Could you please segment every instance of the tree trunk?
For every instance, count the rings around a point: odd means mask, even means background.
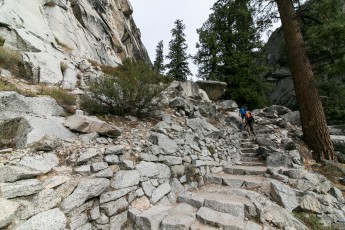
[[[299,108],[304,139],[307,144],[313,151],[313,158],[318,161],[322,159],[334,160],[334,148],[330,138],[330,136],[322,104],[319,96],[317,87],[309,60],[306,53],[304,42],[297,19],[297,15],[293,6],[292,0],[276,0],[281,19],[283,31],[284,33],[287,49],[289,64],[292,74],[296,96],[297,102]]]

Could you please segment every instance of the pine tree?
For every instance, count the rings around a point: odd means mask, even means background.
[[[308,57],[306,53],[305,45],[298,21],[298,18],[295,11],[292,0],[276,0],[277,5],[280,15],[287,48],[289,63],[293,78],[297,102],[299,107],[304,138],[309,147],[315,151],[314,156],[315,160],[320,161],[323,159],[334,160],[335,157],[333,145],[331,141],[329,131],[327,126],[326,119],[322,104],[319,95],[316,82],[314,78],[312,68]]]
[[[154,68],[158,73],[162,74],[165,69],[164,60],[163,49],[164,45],[163,44],[163,40],[161,40],[158,44],[156,50],[156,57],[154,63]]]
[[[189,57],[186,52],[188,46],[187,46],[184,32],[185,26],[182,22],[182,20],[176,20],[174,24],[175,24],[175,26],[171,31],[172,36],[172,40],[169,43],[169,52],[167,56],[166,56],[170,61],[166,66],[168,69],[168,76],[170,76],[175,79],[180,81],[184,81],[187,80],[187,75],[192,75],[190,70],[189,69],[188,65],[188,61],[187,61]]]
[[[260,56],[258,52],[261,46],[260,37],[253,20],[253,14],[254,10],[250,5],[248,0],[218,0],[213,6],[211,15],[201,28],[197,30],[199,37],[199,43],[197,43],[198,51],[194,58],[194,62],[199,66],[198,76],[207,79],[224,81],[228,83],[228,88],[226,92],[225,99],[229,98],[234,100],[241,104],[245,102],[251,107],[261,107],[267,103],[267,99],[266,94],[269,88],[268,84],[258,75],[263,72],[264,67],[259,63]]]

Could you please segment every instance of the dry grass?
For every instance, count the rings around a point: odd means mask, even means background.
[[[72,52],[73,50],[73,48],[72,48],[66,44],[60,41],[59,40],[59,39],[55,37],[55,40],[58,45],[62,47],[68,52]]]
[[[56,88],[42,87],[40,94],[45,95],[47,95],[55,99],[59,105],[63,107],[68,113],[74,113],[75,111],[76,101],[76,97],[68,91],[61,88]]]
[[[305,224],[309,229],[316,230],[337,230],[336,228],[330,227],[325,227],[319,220],[319,219],[316,214],[312,213],[298,212],[293,212],[294,216]]]
[[[24,64],[23,64],[21,55],[17,52],[7,48],[0,46],[0,67],[8,70],[14,75],[21,78],[25,77],[26,73],[25,74]]]
[[[56,3],[52,1],[51,1],[47,3],[46,2],[45,6],[50,7],[55,7],[56,5]]]
[[[5,40],[1,35],[0,37],[0,46],[3,46],[5,42]]]
[[[62,74],[64,74],[65,70],[67,69],[67,65],[63,62],[61,62],[60,65],[60,69]]]
[[[4,80],[0,79],[0,91],[16,91],[16,87],[12,84]]]

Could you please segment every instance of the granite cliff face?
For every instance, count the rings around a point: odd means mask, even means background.
[[[21,51],[26,70],[35,83],[45,83],[64,86],[72,89],[75,85],[76,77],[79,69],[85,70],[90,66],[88,62],[114,66],[121,64],[124,59],[130,57],[136,59],[141,59],[150,62],[147,52],[140,39],[140,31],[136,26],[132,16],[133,10],[129,0],[17,0],[0,0],[0,36],[5,39],[4,47],[12,48]],[[61,71],[61,62],[67,67],[67,71]]]

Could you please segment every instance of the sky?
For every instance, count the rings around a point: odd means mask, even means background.
[[[196,54],[197,50],[195,46],[198,41],[198,36],[196,29],[200,28],[207,19],[211,11],[211,9],[216,0],[130,0],[133,8],[133,17],[135,22],[141,33],[141,39],[148,52],[152,63],[155,61],[156,49],[159,41],[163,40],[164,46],[164,55],[168,55],[168,48],[169,42],[172,38],[170,31],[174,28],[174,23],[177,19],[182,20],[187,29],[184,30],[187,46],[188,44],[187,54],[194,55]],[[189,76],[189,79],[196,80],[197,67],[190,60],[189,67],[194,76],[193,77]]]

